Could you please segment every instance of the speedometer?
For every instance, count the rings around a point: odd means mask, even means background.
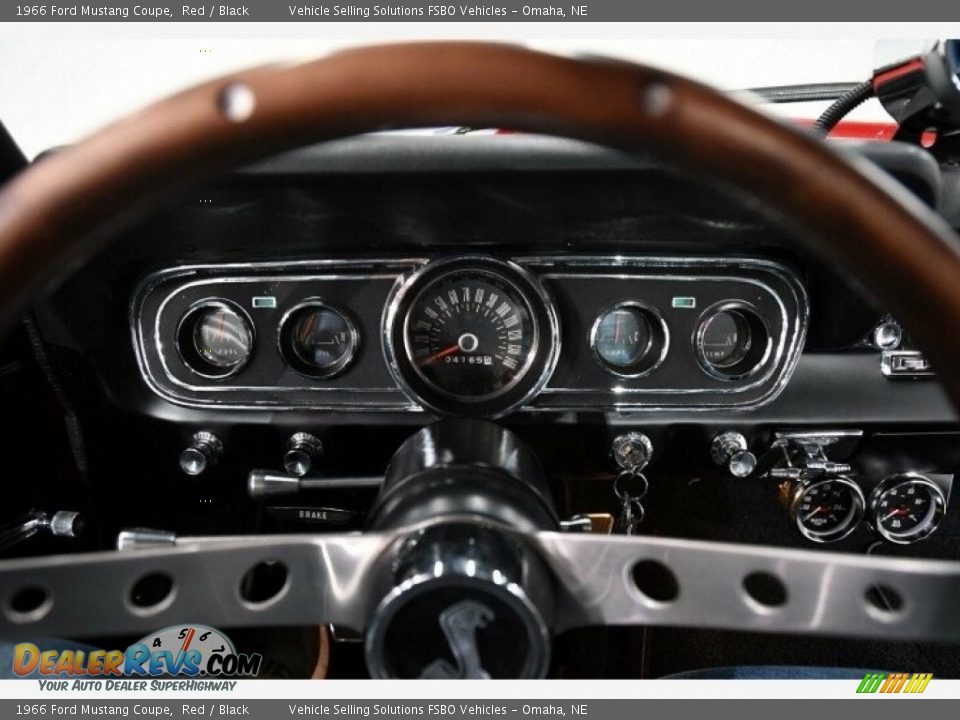
[[[518,266],[483,257],[428,264],[402,286],[391,306],[385,329],[390,363],[402,384],[426,407],[450,415],[496,415],[525,402],[544,383],[555,362],[557,333],[555,313],[544,288]]]

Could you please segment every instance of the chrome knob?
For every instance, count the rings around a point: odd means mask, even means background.
[[[625,470],[641,470],[649,464],[653,455],[653,445],[648,436],[642,433],[632,432],[615,437],[612,446],[613,456],[618,466]]]
[[[717,465],[725,466],[732,477],[745,478],[752,474],[757,465],[757,457],[747,449],[747,441],[741,433],[735,432],[723,432],[714,437],[710,447],[711,460]]]
[[[79,512],[73,511],[56,511],[49,519],[49,526],[51,534],[56,537],[78,538],[83,532],[84,528],[84,521],[83,517]]]
[[[297,432],[288,439],[286,452],[283,457],[283,466],[286,472],[297,477],[303,477],[309,473],[323,454],[323,444],[315,435],[303,432]]]
[[[116,549],[121,551],[175,546],[177,538],[175,533],[170,531],[147,528],[131,528],[122,530],[117,536]]]
[[[179,464],[182,472],[190,476],[198,476],[217,463],[223,451],[223,443],[215,434],[205,431],[199,431],[193,435],[191,443],[180,455]]]
[[[895,350],[900,346],[903,340],[903,331],[899,323],[893,320],[887,320],[877,325],[873,332],[873,343],[878,349],[885,350]]]

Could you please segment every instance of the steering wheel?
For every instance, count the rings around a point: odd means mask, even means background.
[[[0,633],[78,636],[143,632],[185,621],[225,626],[335,623],[366,631],[367,664],[376,676],[470,677],[543,675],[548,667],[551,635],[572,627],[594,624],[654,624],[874,637],[960,639],[960,619],[950,601],[960,594],[960,563],[879,558],[658,538],[560,534],[537,459],[509,432],[484,421],[460,420],[425,428],[399,448],[364,534],[185,538],[172,547],[11,560],[0,563]],[[948,224],[876,168],[697,83],[651,68],[609,60],[574,60],[493,44],[425,43],[354,49],[305,64],[266,67],[215,80],[162,101],[32,165],[0,191],[0,318],[7,326],[34,300],[117,235],[120,229],[192,183],[286,149],[352,134],[398,127],[449,125],[499,127],[578,138],[627,151],[654,151],[679,168],[705,175],[762,201],[817,251],[856,277],[904,322],[927,353],[956,405],[960,400],[960,245]],[[283,570],[283,579],[267,597],[246,597],[240,579],[264,563]],[[775,600],[752,593],[746,579],[758,575],[781,586]],[[497,638],[497,657],[483,656],[474,638],[480,628]],[[893,607],[869,601],[878,587],[902,600]]]

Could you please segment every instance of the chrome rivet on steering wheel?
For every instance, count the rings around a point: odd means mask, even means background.
[[[224,116],[232,122],[239,123],[246,121],[252,116],[256,106],[256,97],[251,87],[244,83],[236,82],[230,84],[222,90],[219,99],[219,106]]]

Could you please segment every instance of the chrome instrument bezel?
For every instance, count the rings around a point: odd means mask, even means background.
[[[291,307],[284,313],[277,326],[277,348],[287,365],[302,376],[312,379],[329,379],[340,375],[346,371],[359,353],[362,340],[361,335],[350,313],[338,305],[325,300],[320,297],[310,297]],[[304,368],[311,364],[298,356],[294,347],[285,343],[286,333],[285,327],[298,312],[308,308],[323,309],[339,315],[346,325],[349,336],[349,351],[340,358],[327,369],[316,368],[315,372]],[[288,353],[294,354],[293,362]]]
[[[559,357],[561,344],[559,321],[553,300],[541,279],[511,260],[502,260],[485,255],[466,255],[431,261],[400,278],[389,296],[382,318],[381,329],[384,358],[392,376],[405,395],[425,409],[441,415],[459,415],[485,417],[498,417],[528,405],[542,390],[552,375]],[[523,297],[534,325],[534,339],[522,372],[514,381],[499,392],[474,399],[459,397],[434,386],[417,371],[408,342],[409,313],[422,293],[432,284],[455,272],[464,270],[489,271],[507,281]],[[508,394],[523,385],[530,372],[535,372],[537,362],[540,368],[532,383],[514,398]],[[408,374],[410,368],[432,388],[414,387],[417,381]],[[532,297],[522,286],[533,292]]]
[[[807,539],[818,544],[825,544],[839,541],[847,537],[859,527],[864,517],[866,506],[864,495],[859,485],[849,477],[844,475],[833,476],[798,482],[793,489],[789,506],[789,513],[793,523],[801,534]],[[846,525],[830,533],[817,533],[812,531],[803,524],[799,515],[799,506],[804,496],[813,488],[831,482],[841,484],[850,492],[854,502],[852,518]]]
[[[253,357],[257,347],[257,338],[256,327],[248,313],[235,302],[217,297],[210,297],[198,301],[190,305],[177,324],[175,335],[174,346],[178,356],[186,368],[196,376],[211,380],[220,381],[233,377],[242,371]],[[182,346],[182,340],[185,331],[189,330],[193,349],[202,360],[202,353],[195,347],[194,328],[198,314],[208,309],[220,309],[232,313],[242,320],[250,336],[250,349],[246,356],[238,362],[224,368],[225,372],[220,373],[206,372],[201,368],[197,367],[195,363],[184,350]]]
[[[598,363],[608,372],[616,377],[634,379],[648,376],[659,368],[667,357],[670,346],[670,330],[662,314],[657,308],[636,300],[626,300],[609,307],[600,312],[595,319],[591,327],[588,339],[589,346]],[[659,328],[662,338],[662,346],[658,355],[650,366],[636,372],[620,370],[604,359],[597,348],[597,340],[600,324],[610,313],[627,308],[636,309],[652,317]],[[632,365],[637,366],[646,358],[655,342],[652,333],[646,348],[638,361]]]
[[[409,413],[430,410],[405,393],[387,364],[375,385],[339,382],[334,386],[307,378],[297,384],[219,382],[173,368],[182,362],[169,348],[168,337],[159,335],[161,315],[176,304],[178,294],[208,287],[212,298],[221,284],[228,287],[238,283],[339,283],[369,280],[384,283],[384,304],[395,295],[399,280],[431,262],[425,257],[308,260],[194,265],[167,268],[145,277],[135,290],[129,310],[130,331],[139,370],[147,389],[166,402],[187,408],[226,411],[272,412],[278,410]],[[557,380],[557,361],[536,397],[529,397],[518,409],[529,411],[676,412],[697,413],[758,408],[771,402],[782,392],[800,360],[809,317],[807,292],[796,273],[778,262],[755,258],[595,255],[518,256],[500,261],[514,264],[537,279],[541,288],[564,282],[647,282],[714,283],[733,281],[768,296],[776,324],[771,357],[764,370],[742,383],[724,383],[711,379],[712,386],[651,386],[647,377],[638,381],[625,377],[618,385],[577,386]],[[677,331],[671,324],[670,358],[681,348],[676,342]],[[378,362],[380,351],[356,357],[360,363]],[[582,361],[595,362],[584,343]],[[584,318],[583,336],[588,334],[591,318]],[[670,363],[663,362],[654,377],[658,377]],[[614,377],[598,366],[598,375]],[[186,374],[207,382],[192,382]],[[376,322],[382,326],[383,312]],[[666,319],[670,308],[662,309]]]
[[[715,379],[727,382],[734,382],[750,378],[759,373],[770,360],[772,352],[772,339],[769,329],[757,309],[750,303],[738,300],[716,302],[701,314],[696,323],[693,339],[694,352],[698,363],[703,371]],[[743,317],[748,313],[763,327],[764,335],[764,346],[759,358],[746,370],[742,372],[725,372],[707,359],[703,346],[704,336],[710,321],[723,312],[732,313],[738,313]],[[751,344],[755,340],[751,334]],[[746,317],[747,323],[751,319]]]
[[[900,545],[907,545],[922,541],[934,533],[945,515],[946,498],[942,490],[934,481],[922,474],[909,472],[892,475],[885,478],[871,492],[868,503],[869,524],[872,530],[886,541]],[[907,534],[895,534],[884,528],[879,519],[879,504],[886,493],[897,487],[909,484],[922,485],[930,494],[932,503],[931,510],[932,514],[924,526]]]

